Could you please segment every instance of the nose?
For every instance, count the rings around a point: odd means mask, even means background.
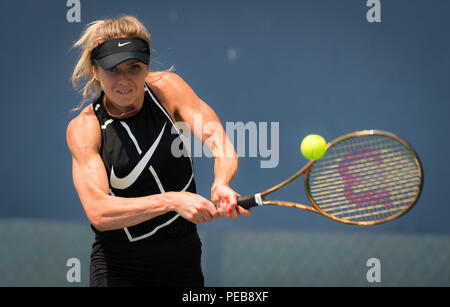
[[[117,83],[116,84],[121,87],[126,87],[131,83],[130,74],[126,72],[124,72],[123,71],[119,73],[116,80]]]
[[[124,70],[120,71],[118,78],[119,81],[129,81],[131,78],[131,74],[127,71]]]

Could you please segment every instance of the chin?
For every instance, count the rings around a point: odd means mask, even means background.
[[[114,102],[123,107],[129,106],[133,104],[134,104],[138,97],[137,96],[134,91],[132,92],[123,94],[116,92],[114,92]]]

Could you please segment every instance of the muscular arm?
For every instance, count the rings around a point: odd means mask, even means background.
[[[215,209],[213,205],[198,195],[186,192],[171,192],[135,198],[126,198],[109,195],[109,186],[106,171],[99,153],[101,139],[99,123],[90,105],[76,118],[69,125],[67,131],[67,143],[72,154],[73,168],[73,182],[87,216],[94,227],[101,231],[118,229],[135,225],[170,211],[176,211],[189,220],[195,223],[210,221],[214,216]]]
[[[236,193],[228,188],[237,171],[239,162],[234,147],[228,137],[217,115],[203,100],[199,98],[186,82],[182,78],[175,74],[171,73],[165,73],[157,78],[148,78],[147,80],[170,114],[177,121],[182,121],[186,123],[195,137],[203,143],[211,152],[214,158],[214,169],[215,179],[211,188],[211,199],[213,202],[220,201],[222,196],[228,199],[227,211],[236,207]],[[241,213],[249,215],[248,211],[241,209]],[[237,216],[236,211],[232,209],[233,213],[233,218]]]

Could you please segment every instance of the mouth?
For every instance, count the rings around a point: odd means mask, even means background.
[[[116,90],[116,94],[117,93],[121,95],[126,95],[131,93],[133,91],[131,90]]]

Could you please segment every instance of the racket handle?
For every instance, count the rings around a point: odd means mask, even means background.
[[[243,196],[239,196],[237,199],[237,205],[245,209],[250,209],[248,208],[254,207],[259,205],[263,205],[261,197],[261,196],[259,193],[257,194]]]

